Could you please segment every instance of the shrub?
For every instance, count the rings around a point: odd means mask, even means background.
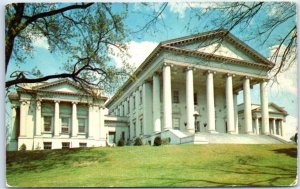
[[[170,143],[170,138],[169,137],[167,138],[163,138],[161,141],[162,145],[166,145]]]
[[[117,146],[124,146],[125,144],[124,139],[122,138],[120,138],[117,144]]]
[[[160,136],[156,136],[158,137],[155,137],[154,142],[154,146],[160,146],[162,143],[161,137]]]
[[[143,145],[141,138],[137,137],[135,140],[134,146],[135,144],[135,146],[139,146]]]
[[[26,145],[24,143],[20,146],[19,151],[26,151]]]

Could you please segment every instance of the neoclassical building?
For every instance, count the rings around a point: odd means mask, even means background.
[[[128,144],[132,144],[135,138],[140,137],[144,143],[153,143],[154,138],[158,135],[170,139],[171,144],[193,143],[197,144],[217,142],[215,137],[223,137],[224,141],[218,139],[219,143],[227,140],[237,143],[258,143],[273,142],[269,136],[280,136],[284,127],[282,122],[287,114],[284,110],[273,103],[269,104],[267,87],[268,73],[275,65],[244,43],[225,30],[217,30],[161,42],[137,69],[133,74],[133,79],[128,79],[113,97],[107,101],[107,98],[101,95],[101,91],[95,89],[98,95],[90,96],[82,87],[67,79],[35,84],[26,84],[8,96],[12,104],[11,115],[12,135],[9,146],[9,150],[18,150],[23,143],[28,150],[41,149],[51,149],[100,146],[115,145],[121,137]],[[252,106],[250,89],[255,85],[260,85],[260,94],[261,104]],[[237,94],[243,90],[243,105],[237,105]],[[109,108],[108,115],[104,115],[105,108]],[[253,136],[246,139],[239,136]]]
[[[161,42],[137,69],[133,75],[135,79],[128,79],[115,95],[105,105],[109,110],[109,114],[127,118],[129,125],[129,138],[133,139],[138,136],[147,139],[158,134],[172,136],[173,141],[180,141],[187,137],[195,139],[195,133],[219,133],[259,135],[270,135],[270,130],[268,104],[268,92],[267,88],[268,72],[273,68],[274,64],[230,33],[225,30],[216,30],[208,32]],[[256,118],[252,113],[251,98],[251,88],[255,85],[260,85],[260,124],[261,132],[255,132],[254,125]],[[237,105],[237,94],[243,90],[243,120],[239,119],[239,109]]]
[[[82,87],[67,79],[51,82],[32,84],[26,84],[16,90],[18,91],[9,95],[11,106],[11,117],[12,133],[8,150],[18,150],[22,144],[26,145],[26,150],[43,149],[54,149],[79,147],[106,146],[107,130],[104,126],[104,102],[108,99],[100,94],[94,98],[81,88]]]
[[[279,106],[272,102],[268,104],[269,120],[269,132],[271,135],[275,135],[283,137],[283,133],[284,129],[283,128],[283,124],[286,120],[286,116],[288,115],[287,111],[284,110],[284,108]],[[252,126],[254,134],[262,134],[262,126],[261,128],[262,122],[262,117],[261,106],[258,104],[252,104],[251,107],[253,121]],[[238,106],[239,126],[239,132],[245,132],[241,129],[243,129],[242,125],[244,118],[244,104],[239,104]]]

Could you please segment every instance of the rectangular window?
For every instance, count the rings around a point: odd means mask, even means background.
[[[69,149],[70,147],[70,143],[68,142],[62,142],[62,149]]]
[[[52,117],[50,116],[44,116],[44,131],[47,132],[51,132],[52,122]]]
[[[197,93],[194,93],[194,105],[198,105],[198,102]]]
[[[69,133],[70,122],[70,118],[68,117],[61,117],[62,124],[61,125],[61,133]]]
[[[180,119],[178,118],[173,118],[173,128],[179,130],[180,130]]]
[[[52,143],[50,142],[45,142],[43,143],[44,149],[52,149]]]
[[[135,96],[133,96],[133,109],[135,109],[135,102],[136,104],[135,100]]]
[[[115,138],[115,132],[109,132],[109,141],[112,145],[112,143],[116,143]]]
[[[85,118],[78,118],[78,132],[81,133],[85,133],[86,132],[86,128],[87,124],[86,126],[87,119]]]
[[[174,90],[173,93],[173,103],[177,103],[178,105],[179,101],[179,91],[178,90]]]
[[[140,104],[142,104],[143,100],[143,93],[141,89],[140,91]]]
[[[136,122],[133,122],[133,137],[136,137]]]
[[[125,132],[123,130],[122,135],[122,139],[125,140]]]
[[[87,147],[87,143],[79,143],[79,147]]]
[[[143,123],[143,118],[141,118],[140,121],[140,132],[142,136],[144,134]]]
[[[128,107],[128,115],[130,112],[130,101],[128,99],[127,103],[128,103],[127,109]]]

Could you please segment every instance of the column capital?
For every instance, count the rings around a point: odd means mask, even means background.
[[[54,103],[60,103],[60,100],[54,100]]]
[[[208,70],[203,74],[207,75],[211,73],[214,75],[215,73],[216,75],[216,71],[210,70]]]
[[[250,80],[254,79],[252,77],[248,76],[244,76],[244,80],[248,79]]]
[[[235,74],[231,73],[226,73],[225,72],[224,77],[227,77],[225,78],[232,76],[230,77],[235,77]]]
[[[37,100],[36,103],[36,107],[39,111],[41,108],[41,101]]]
[[[73,104],[77,105],[79,103],[76,101],[72,101],[72,105]]]
[[[167,66],[172,67],[175,66],[173,64],[164,62],[163,65],[163,67],[169,67]]]
[[[193,66],[186,66],[185,69],[185,71],[192,70],[193,72],[196,68]]]
[[[21,99],[23,100],[18,101],[22,104],[20,105],[25,105],[29,103],[29,100]]]
[[[15,109],[19,106],[16,105],[11,105],[11,109]]]

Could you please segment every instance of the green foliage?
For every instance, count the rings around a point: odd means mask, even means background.
[[[169,144],[171,139],[169,137],[167,138],[162,138],[161,143],[163,145],[168,145]]]
[[[154,146],[160,146],[162,144],[162,140],[160,136],[156,136],[158,137],[155,137],[154,142]]]
[[[121,137],[118,142],[117,145],[118,146],[124,146],[125,144],[125,142],[123,138]]]
[[[125,62],[125,56],[127,57],[125,41],[127,36],[125,26],[123,22],[127,15],[127,4],[120,4],[118,11],[113,10],[111,4],[107,3],[70,3],[66,4],[58,3],[14,3],[6,6],[6,18],[5,30],[6,38],[6,67],[12,60],[18,64],[24,64],[27,57],[34,56],[35,43],[40,40],[44,41],[49,51],[59,53],[69,60],[60,66],[62,69],[61,73],[48,73],[58,79],[60,74],[64,73],[68,74],[68,77],[82,84],[88,84],[104,88],[108,91],[112,91],[128,76],[128,72],[131,71],[129,65],[119,68],[114,65],[108,65],[107,63],[111,58],[110,54],[115,55]],[[27,82],[29,78],[37,82],[46,81],[54,78],[49,78],[40,71],[38,66],[29,71],[17,70],[11,76],[10,80],[6,82],[6,88],[20,83]]]
[[[142,146],[143,145],[142,141],[140,137],[137,137],[135,140],[134,146]]]
[[[26,145],[24,144],[22,144],[19,149],[19,151],[26,151]]]

